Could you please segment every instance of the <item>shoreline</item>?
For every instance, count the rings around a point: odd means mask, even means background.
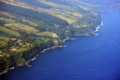
[[[39,57],[39,54],[41,54],[48,50],[55,49],[55,48],[59,48],[66,47],[65,45],[60,45],[62,46],[55,46],[48,48],[47,48],[43,50],[37,54],[35,55],[37,56],[35,56],[31,59],[27,61],[27,64],[29,64],[30,61],[34,61],[35,60],[38,55]],[[67,40],[75,40],[77,38],[65,38],[67,39],[63,39],[63,43]],[[30,64],[29,66],[31,66]],[[27,66],[28,66],[29,65],[27,65]]]
[[[63,39],[63,43],[67,40],[75,40],[77,38],[65,38],[67,39]]]
[[[97,32],[101,25],[102,27],[103,23],[101,20],[101,24],[97,26],[95,31],[93,32]]]
[[[45,49],[41,51],[37,54],[31,59],[27,61],[27,64],[29,64],[30,61],[34,61],[35,60],[38,55],[39,57],[39,54],[41,54],[48,50],[54,49],[57,48],[61,48],[66,46],[64,45],[60,45],[62,46],[55,46],[48,48]],[[27,65],[27,66],[31,66],[32,65]]]
[[[3,70],[5,71],[0,72],[0,75],[7,73],[9,69],[10,70],[15,69],[15,67],[10,67],[10,68]]]
[[[94,33],[96,32],[97,32],[101,25],[102,27],[103,23],[101,20],[101,24],[97,26],[93,32],[93,33],[89,34],[87,33],[75,35],[73,36],[88,36],[95,35],[99,35]]]
[[[39,57],[39,54],[43,53],[48,50],[58,48],[67,47],[64,45],[60,45],[62,46],[55,46],[48,48],[45,49],[41,51],[37,54],[31,59],[27,61],[27,64],[20,64],[22,65],[17,64],[16,66],[26,66],[31,67],[31,65],[28,65],[30,61],[34,61],[35,60],[38,55]],[[0,77],[3,73],[4,74],[8,72],[8,70],[15,69],[15,65],[14,67],[10,67],[10,68],[3,70],[5,71],[0,72]],[[101,24],[97,26],[95,31],[93,32],[97,32],[101,25],[102,27],[103,23],[101,20]],[[66,40],[75,40],[77,38],[65,38],[67,39],[63,39],[63,42],[64,44]],[[80,36],[90,36],[90,34],[79,34],[81,35],[77,35]],[[97,35],[99,34],[95,34],[93,35]]]
[[[30,61],[34,61],[35,60],[38,55],[39,57],[39,54],[43,53],[48,50],[52,49],[65,47],[65,45],[60,45],[62,46],[55,46],[48,48],[47,48],[43,50],[37,54],[31,59],[27,61],[27,64],[17,64],[16,66],[23,66],[31,67],[31,65],[28,65]],[[10,70],[15,69],[15,66],[13,67],[11,67],[6,69],[1,72],[0,71],[0,76],[3,74],[7,73],[9,69]]]
[[[27,61],[27,64],[17,64],[16,66],[24,66],[31,67],[31,65],[28,65],[30,61],[34,61],[35,60],[38,55],[39,57],[39,54],[41,54],[48,50],[58,48],[67,47],[64,45],[60,45],[62,46],[55,46],[48,48],[45,49],[41,51],[37,54],[31,59]],[[6,69],[1,72],[0,71],[0,76],[3,74],[7,73],[9,69],[10,70],[15,68],[15,66],[13,67],[11,67]],[[73,40],[77,38],[69,38],[67,39],[63,39],[63,43],[67,40]]]

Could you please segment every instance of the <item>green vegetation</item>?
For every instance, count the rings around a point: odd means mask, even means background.
[[[13,19],[3,18],[5,19],[0,21],[5,21],[11,23],[15,23],[17,21],[11,20]]]
[[[105,11],[109,12],[108,11],[120,10],[120,0],[47,0],[47,1],[60,4],[64,5],[68,5],[72,6],[79,5],[77,6],[81,5],[80,6],[88,7],[100,12],[107,12]]]
[[[26,48],[19,48],[18,51],[23,52],[29,50]]]
[[[48,9],[52,8],[52,7],[45,4],[39,2],[35,0],[34,1],[32,0],[21,0],[19,1],[23,1],[32,5],[33,5],[43,8]]]
[[[6,11],[11,13],[16,14],[20,16],[24,16],[25,17],[34,19],[42,21],[47,24],[49,25],[53,25],[53,23],[60,25],[64,25],[64,26],[68,25],[67,21],[61,19],[53,16],[49,14],[41,12],[42,13],[38,13],[38,11],[30,10],[32,9],[27,9],[19,7],[15,6],[17,7],[15,7],[11,5],[0,2],[0,5],[3,5],[7,7],[2,7],[1,6],[0,11]]]
[[[5,42],[0,40],[0,47],[5,46],[7,44]]]
[[[10,37],[11,38],[15,38],[16,36],[8,33],[6,32],[0,31],[0,36]]]
[[[8,29],[4,27],[0,26],[0,31],[2,31],[8,33],[12,35],[14,35],[18,37],[21,35],[17,32],[9,29]]]
[[[15,65],[27,65],[27,60],[29,60],[33,58],[38,52],[42,51],[46,48],[49,48],[53,46],[59,46],[63,45],[63,39],[68,38],[68,39],[72,37],[72,36],[85,35],[94,34],[94,31],[96,27],[100,24],[101,24],[101,19],[99,15],[95,12],[88,8],[85,9],[79,6],[71,6],[75,4],[74,3],[72,4],[68,3],[67,5],[63,3],[54,3],[43,0],[30,0],[32,1],[24,0],[12,0],[12,2],[9,1],[9,2],[6,1],[0,2],[0,5],[6,7],[0,7],[0,54],[4,56],[0,56],[0,62],[1,60],[0,67],[0,72],[6,69]],[[18,1],[23,1],[18,3],[12,3]],[[30,5],[23,5],[26,3]]]

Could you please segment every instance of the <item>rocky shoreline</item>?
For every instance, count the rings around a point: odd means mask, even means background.
[[[27,64],[31,61],[34,61],[39,54],[43,53],[48,50],[56,48],[66,47],[63,45],[61,46],[55,46],[48,48],[45,49],[39,53],[31,59],[27,61]],[[30,66],[30,65],[26,65],[29,66]]]
[[[93,32],[97,32],[101,25],[102,27],[103,23],[102,21],[101,24],[97,26],[95,31]]]
[[[96,27],[95,31],[90,34],[87,33],[74,35],[75,36],[87,36],[96,35],[95,32],[97,32],[101,25],[102,27],[103,23],[101,20],[101,24]]]
[[[28,65],[30,61],[33,61],[37,58],[35,57],[42,53],[48,50],[57,48],[58,47],[58,48],[65,47],[65,45],[61,45],[61,46],[55,46],[48,48],[45,49],[32,58],[33,59],[28,60],[26,64],[22,64],[21,62],[21,64],[17,64],[17,66],[26,66],[31,67],[31,65]],[[11,67],[7,69],[6,69],[1,72],[0,71],[0,75],[4,74],[8,72],[8,70],[13,69],[16,67]]]
[[[36,55],[32,58],[33,59],[28,60],[26,64],[17,64],[17,66],[26,66],[31,67],[31,65],[28,65],[30,61],[34,61],[36,58],[36,56],[37,56],[42,53],[43,53],[48,50],[58,48],[67,47],[64,45],[60,45],[62,46],[55,46],[48,48],[45,49]],[[1,75],[8,72],[9,69],[14,69],[16,67],[10,67],[10,68],[3,70],[5,71],[0,72],[0,76]],[[62,41],[65,42],[67,40],[73,40],[77,38],[67,38]]]
[[[3,73],[7,73],[7,71],[15,68],[16,67],[11,67],[7,69],[6,69],[0,73],[0,75],[5,74]]]
[[[36,59],[36,56],[37,56],[42,53],[48,50],[57,48],[58,47],[58,48],[65,47],[65,45],[60,45],[62,46],[52,46],[54,47],[47,48],[42,51],[32,58],[33,59],[28,60],[26,64],[17,64],[17,66],[25,66],[25,65],[29,67],[31,67],[31,65],[28,65],[30,61],[32,61]],[[85,33],[85,34],[73,35],[76,36],[86,36],[95,35],[95,32],[97,32],[101,25],[102,27],[103,23],[102,21],[101,24],[97,26],[95,31],[91,34]],[[0,75],[4,74],[5,72],[6,74],[9,69],[14,69],[16,67],[10,67],[10,68],[3,70],[5,71],[0,72]],[[63,39],[63,43],[67,40],[75,40],[77,38],[65,38],[67,39]]]

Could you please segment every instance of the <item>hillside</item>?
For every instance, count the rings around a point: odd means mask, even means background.
[[[6,73],[6,69],[12,67],[16,65],[20,66],[25,65],[27,65],[27,61],[32,59],[38,52],[42,52],[44,49],[49,48],[55,46],[63,46],[63,39],[69,39],[73,36],[86,35],[94,35],[94,30],[95,30],[97,26],[101,24],[101,19],[98,13],[88,8],[79,6],[78,5],[74,6],[68,4],[63,4],[51,2],[47,0],[0,0],[0,66],[0,72],[4,73],[5,71]]]
[[[84,2],[91,5],[91,8],[97,11],[102,12],[112,12],[110,11],[120,10],[120,0],[78,0]],[[95,6],[92,6],[93,5]],[[89,5],[89,7],[90,7],[90,6]]]
[[[59,3],[65,5],[75,5],[73,6],[78,5],[91,8],[98,12],[109,12],[117,10],[120,10],[120,0],[46,0],[48,1],[56,3]]]

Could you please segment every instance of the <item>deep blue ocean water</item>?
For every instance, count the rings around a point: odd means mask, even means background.
[[[98,32],[95,33],[99,35],[85,36],[76,37],[75,36],[76,40],[69,40],[64,43],[67,46],[63,48],[55,48],[57,49],[47,51],[37,57],[37,59],[29,63],[32,67],[23,66],[21,67],[15,67],[15,69],[13,70],[9,70],[8,73],[4,74],[5,75],[0,76],[0,80],[120,80],[120,11],[114,11],[116,12],[106,13],[100,13],[102,20],[102,21],[104,25],[102,26],[100,26],[100,28]]]

